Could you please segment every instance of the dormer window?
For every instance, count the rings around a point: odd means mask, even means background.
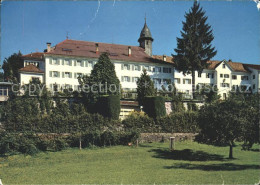
[[[223,69],[227,67],[226,66],[224,63],[222,66]]]

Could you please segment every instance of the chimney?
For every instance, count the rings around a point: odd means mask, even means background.
[[[166,61],[166,55],[163,55],[163,61]]]
[[[228,62],[232,62],[231,58],[230,60],[229,58]]]
[[[96,54],[100,53],[99,52],[99,44],[98,43],[94,44],[96,45]]]
[[[131,54],[131,46],[129,46],[128,49],[128,55],[130,58]]]
[[[47,43],[47,52],[51,51],[51,43]]]

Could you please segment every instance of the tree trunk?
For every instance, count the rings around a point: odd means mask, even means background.
[[[81,151],[82,147],[82,144],[81,135],[79,138],[79,148]]]
[[[229,159],[233,159],[233,144],[234,143],[230,142],[229,147],[230,147],[229,152]]]
[[[192,71],[192,97],[194,100],[196,95],[195,94],[196,89],[195,86],[195,71]]]

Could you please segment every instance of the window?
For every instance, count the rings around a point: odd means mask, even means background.
[[[155,84],[161,84],[161,79],[158,78],[154,78],[153,80]]]
[[[248,76],[241,76],[241,80],[248,80]]]
[[[136,71],[140,71],[141,70],[140,66],[136,65],[134,65],[134,70]]]
[[[38,77],[32,77],[32,82],[40,82],[40,78]]]
[[[232,79],[235,80],[237,79],[237,75],[232,75]]]
[[[255,79],[255,75],[253,75],[253,79]]]
[[[229,78],[229,74],[224,74],[224,78]]]
[[[175,82],[173,83],[180,84],[180,78],[175,78],[174,81]]]
[[[227,67],[226,66],[224,63],[222,66],[223,69]]]
[[[59,65],[59,61],[57,59],[53,59],[53,64],[55,65]]]
[[[89,67],[93,68],[94,64],[93,61],[88,61],[88,67]]]
[[[63,78],[71,78],[72,77],[72,73],[70,72],[63,72],[62,75]]]
[[[123,70],[130,70],[130,65],[128,64],[123,64]]]
[[[253,89],[255,89],[255,84],[253,84]]]
[[[165,68],[164,66],[163,71],[163,73],[171,73],[171,68]]]
[[[130,77],[128,76],[122,76],[121,80],[123,81],[121,82],[130,82]]]
[[[211,78],[214,78],[214,73],[210,74],[212,75]]]
[[[191,79],[183,79],[183,84],[191,84]]]
[[[163,79],[163,84],[171,84],[171,79]]]
[[[220,78],[223,78],[223,74],[220,74]]]
[[[57,71],[53,71],[53,77],[59,77],[59,72]]]
[[[210,78],[210,73],[207,73],[206,76],[206,78]]]
[[[201,77],[201,73],[198,72],[198,77]]]
[[[72,87],[73,86],[69,84],[65,84],[64,87],[66,89],[71,89]]]
[[[147,66],[143,66],[143,69],[147,71],[151,71],[151,67]]]
[[[229,87],[229,83],[221,83],[220,86],[223,87]]]
[[[84,75],[81,73],[74,73],[74,78],[78,79],[76,78],[81,77]]]
[[[70,65],[70,61],[66,59],[64,61],[64,65]]]
[[[82,61],[78,60],[76,62],[76,66],[82,66]]]
[[[161,72],[161,67],[154,67],[153,70],[153,72]]]
[[[137,82],[139,77],[133,77],[132,80],[133,82]]]

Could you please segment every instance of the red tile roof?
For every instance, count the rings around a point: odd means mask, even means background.
[[[163,62],[172,63],[173,63],[173,57],[169,56],[166,56],[166,61]],[[159,60],[163,61],[163,57],[163,55],[153,55],[153,58]]]
[[[206,62],[210,65],[206,68],[208,69],[213,70],[222,62],[218,61],[210,61]]]
[[[260,70],[260,65],[248,64],[243,64],[247,67],[248,67],[258,70]]]
[[[240,63],[236,62],[229,61],[227,62],[228,64],[234,71],[239,72],[250,72],[248,69],[247,70],[245,64]]]
[[[43,71],[38,68],[34,65],[32,64],[30,64],[26,66],[20,69],[19,68],[19,72],[23,72],[38,73],[45,73]]]
[[[97,54],[96,51],[96,43],[98,42],[80,41],[67,39],[56,45],[53,50],[45,53],[46,54],[60,55],[75,56],[85,57],[92,58],[99,58],[100,54],[106,51],[109,55],[110,59],[115,60],[129,61],[140,62],[167,63],[162,60],[155,58],[152,57],[146,54],[144,49],[140,47],[136,46],[131,46],[131,56],[128,56],[128,47],[130,46],[124,45],[114,44],[102,43],[98,43],[98,48],[99,52]]]
[[[44,59],[43,54],[45,53],[39,52],[36,52],[28,54],[21,56],[25,59],[39,60],[43,60]]]
[[[130,101],[124,100],[126,101],[120,101],[120,105],[131,106],[139,106],[139,103],[136,101]]]

